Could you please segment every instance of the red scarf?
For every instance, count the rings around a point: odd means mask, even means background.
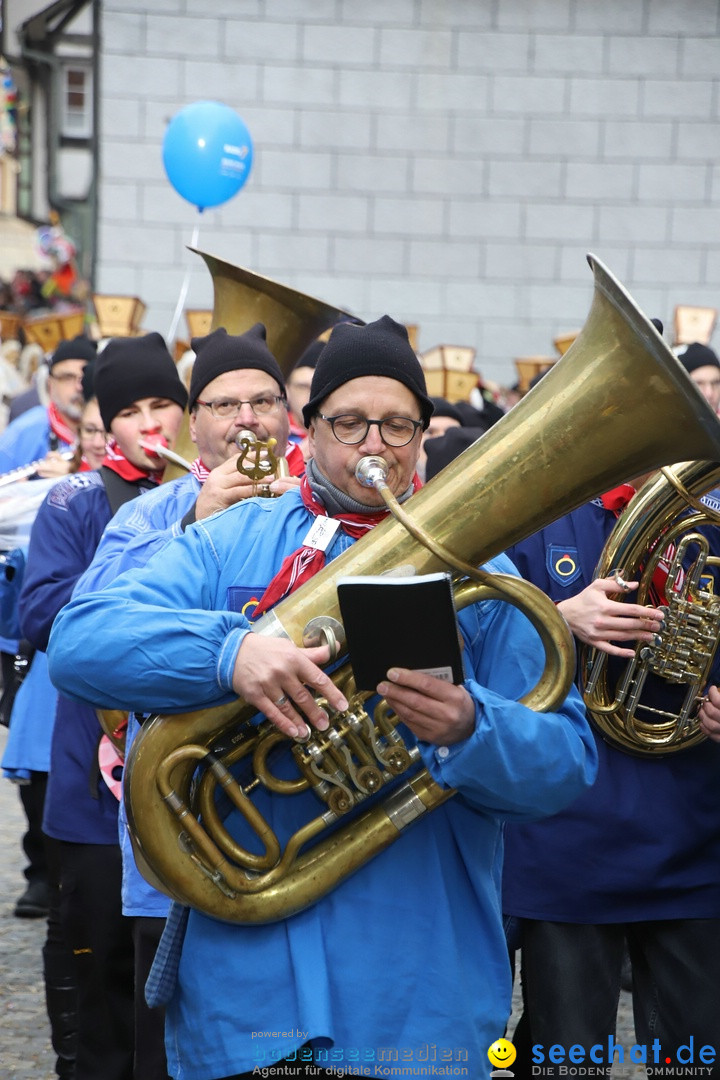
[[[284,559],[280,569],[270,582],[252,616],[254,620],[287,596],[322,569],[327,561],[325,552],[314,547],[304,545]],[[374,512],[362,513],[344,512],[331,516],[340,522],[340,528],[348,535],[357,539],[369,532],[373,527],[389,515],[390,511],[386,507]],[[305,475],[301,484],[301,496],[306,509],[315,517],[330,516],[319,498],[312,491]],[[417,491],[421,485],[416,473],[413,478],[413,490]]]
[[[143,479],[149,479],[157,483],[161,481],[165,463],[161,464],[158,470],[147,470],[141,469],[130,462],[119,448],[114,438],[110,437],[107,445],[106,452],[102,465],[113,471],[126,481],[133,482]]]
[[[68,424],[62,413],[58,409],[55,403],[51,402],[48,406],[48,418],[51,431],[60,441],[74,448],[77,441],[77,433]]]

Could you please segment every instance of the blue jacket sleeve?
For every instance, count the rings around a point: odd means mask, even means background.
[[[145,565],[154,554],[164,548],[169,541],[182,533],[180,523],[185,513],[196,501],[199,485],[193,478],[185,477],[173,484],[163,485],[121,506],[105,529],[92,562],[75,586],[73,596],[102,589],[126,570]]]
[[[172,558],[165,549],[155,554],[144,567],[131,570],[103,589],[76,596],[59,614],[47,647],[52,681],[65,695],[94,705],[142,712],[162,710],[173,713],[232,701],[230,678],[236,654],[249,625],[243,614],[215,609],[225,607],[219,592],[219,569],[217,556],[201,530],[193,528],[172,543]]]

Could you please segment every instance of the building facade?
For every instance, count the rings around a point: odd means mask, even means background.
[[[503,383],[514,381],[513,358],[553,352],[553,339],[582,326],[593,295],[585,254],[591,250],[621,279],[645,313],[663,320],[670,340],[675,305],[717,305],[720,282],[720,3],[716,0],[605,0],[267,0],[101,0],[88,31],[98,48],[89,75],[98,82],[94,284],[96,292],[136,295],[148,305],[144,327],[167,333],[183,289],[189,309],[212,306],[212,284],[203,262],[186,249],[195,236],[199,247],[370,319],[386,311],[417,328],[420,350],[444,343],[473,346],[482,375]],[[178,196],[163,170],[162,143],[167,124],[184,105],[201,100],[222,101],[240,113],[253,137],[255,162],[245,187],[225,204],[202,213]]]

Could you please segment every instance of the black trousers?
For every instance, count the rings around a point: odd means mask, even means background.
[[[27,823],[27,828],[22,841],[23,850],[28,861],[23,873],[29,883],[38,882],[47,883],[48,873],[46,845],[42,827],[44,803],[48,777],[47,772],[33,771],[30,775],[30,783],[17,785]]]
[[[133,1080],[134,1036],[134,949],[131,920],[121,914],[121,858],[119,846],[68,843],[60,841],[58,845],[60,864],[60,919],[64,936],[73,952],[77,987],[77,1035],[76,1080]]]
[[[144,989],[165,922],[165,918],[135,917],[130,919],[135,951],[135,1080],[170,1080],[167,1068],[165,1045],[165,1011],[163,1007],[150,1008],[145,1001]]]
[[[521,970],[524,1012],[513,1039],[518,1055],[512,1069],[517,1079],[565,1075],[562,1064],[549,1062],[546,1050],[555,1043],[567,1049],[578,1044],[586,1050],[600,1043],[606,1049],[614,1040],[624,946],[626,939],[633,972],[633,1010],[637,1045],[648,1049],[648,1067],[669,1075],[686,1075],[682,1069],[703,1067],[702,1077],[720,1077],[720,919],[687,919],[599,925],[568,924],[526,920],[521,921]],[[609,1075],[610,1063],[593,1061],[588,1057],[585,1076]],[[535,1072],[532,1048],[540,1043],[546,1051],[541,1073]],[[711,1046],[717,1051],[715,1062],[698,1057],[702,1046]],[[623,1068],[632,1067],[628,1047],[623,1047]],[[652,1055],[656,1039],[659,1046],[657,1063]],[[694,1060],[688,1061],[691,1046]]]
[[[73,952],[66,941],[60,917],[60,861],[59,842],[45,835],[48,865],[49,909],[46,939],[42,949],[46,1004],[50,1025],[52,1046],[57,1056],[55,1068],[58,1077],[72,1080],[75,1076],[75,1067],[77,1036],[77,987]]]

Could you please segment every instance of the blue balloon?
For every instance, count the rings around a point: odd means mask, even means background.
[[[162,149],[163,163],[169,180],[177,192],[200,210],[222,204],[239,192],[249,176],[253,158],[253,144],[246,125],[235,111],[222,103],[211,101],[198,101],[185,107],[173,117],[166,130]]]

